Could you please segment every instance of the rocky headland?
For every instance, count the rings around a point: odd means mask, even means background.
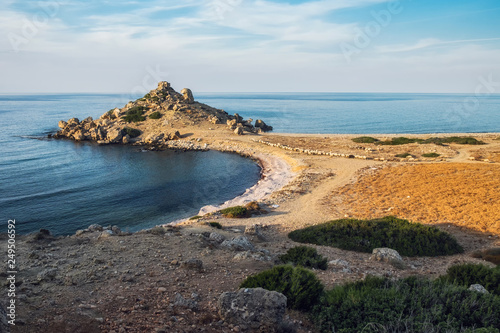
[[[351,281],[358,281],[369,275],[393,278],[416,276],[435,278],[446,273],[448,267],[460,263],[490,263],[472,255],[477,251],[500,246],[498,191],[500,184],[500,134],[473,134],[486,144],[480,146],[427,144],[412,143],[395,146],[353,142],[355,135],[308,135],[267,133],[272,128],[259,120],[254,122],[195,101],[190,90],[174,91],[167,82],[160,82],[157,89],[121,108],[110,110],[98,119],[72,119],[58,123],[61,130],[52,137],[106,144],[130,144],[146,149],[215,150],[234,152],[260,160],[263,171],[261,181],[243,195],[220,206],[200,207],[200,216],[172,225],[164,225],[134,233],[126,232],[115,226],[93,225],[72,235],[55,237],[46,230],[17,237],[16,326],[0,326],[13,332],[156,332],[316,332],[305,313],[287,309],[282,294],[256,289],[238,289],[246,277],[274,266],[279,256],[299,244],[286,237],[290,231],[344,217],[371,218],[392,215],[435,226],[453,235],[465,250],[462,254],[433,257],[397,257],[399,267],[370,254],[317,245],[310,245],[328,260],[328,269],[312,271],[327,288]],[[222,215],[219,209],[236,205],[246,206],[254,213],[243,218],[233,218]],[[0,234],[2,251],[6,252],[8,235]],[[450,135],[411,135],[416,138],[445,137]],[[379,140],[391,140],[396,135],[378,135]],[[5,280],[7,272],[3,267],[0,276]],[[2,300],[0,310],[4,310],[6,303]]]

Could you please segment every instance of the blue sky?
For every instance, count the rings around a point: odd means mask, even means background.
[[[272,1],[236,0],[132,1],[62,0],[3,0],[0,6],[0,93],[19,92],[140,92],[154,88],[158,80],[167,80],[178,90],[189,86],[194,92],[281,92],[474,92],[483,78],[489,80],[496,93],[500,93],[500,4],[499,0],[455,1],[405,0],[398,1],[368,0]]]

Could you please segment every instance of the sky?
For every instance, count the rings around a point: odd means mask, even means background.
[[[0,4],[0,93],[58,93],[69,92],[140,93],[155,88],[158,81],[169,81],[177,91],[187,86],[195,92],[398,92],[453,93],[500,93],[500,2],[496,0],[403,0],[397,1],[375,0],[320,0],[316,1],[244,0],[146,0],[142,1],[94,0],[3,0]]]

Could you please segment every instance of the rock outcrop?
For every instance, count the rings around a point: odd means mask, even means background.
[[[404,269],[406,266],[402,258],[399,253],[395,250],[388,248],[375,248],[372,252],[372,257],[371,255],[370,259],[376,261],[381,261],[389,263],[393,266],[399,269]]]
[[[287,299],[284,295],[275,291],[270,291],[260,288],[248,288],[246,289],[241,289],[237,292],[226,292],[221,295],[218,300],[219,314],[224,321],[240,327],[244,329],[257,330],[264,332],[275,332],[283,322],[283,318],[286,309]]]
[[[94,141],[100,144],[142,144],[159,146],[166,145],[170,141],[178,140],[181,136],[179,132],[175,132],[175,123],[181,128],[187,124],[195,125],[205,122],[212,124],[227,124],[230,130],[239,135],[246,133],[257,133],[272,129],[259,119],[256,123],[256,128],[251,123],[253,119],[245,120],[237,114],[232,116],[223,111],[195,101],[191,90],[187,88],[182,89],[180,94],[175,91],[167,81],[159,82],[157,89],[151,91],[143,97],[128,103],[122,108],[111,109],[103,114],[100,118],[95,120],[89,117],[81,121],[77,118],[72,118],[67,121],[62,120],[58,122],[59,131],[50,137],[59,138],[67,138],[77,141]]]

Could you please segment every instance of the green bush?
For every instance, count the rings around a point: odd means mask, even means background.
[[[150,119],[159,119],[163,116],[162,115],[160,112],[156,111],[157,112],[154,112],[150,115],[149,116]]]
[[[202,218],[202,216],[196,215],[197,216],[193,216],[188,219],[190,220],[197,220],[201,218]]]
[[[281,265],[249,277],[241,284],[240,288],[255,288],[260,287],[268,290],[277,291],[284,294],[287,298],[287,307],[298,310],[308,310],[317,303],[320,297],[323,293],[323,287],[321,283],[312,272],[301,267],[295,267],[288,265]]]
[[[137,129],[131,128],[126,127],[125,129],[124,127],[125,132],[131,137],[129,138],[135,138],[141,135],[141,131]]]
[[[220,213],[224,216],[228,218],[242,218],[249,217],[249,212],[247,208],[240,206],[234,206],[236,207],[231,207],[224,209],[220,210]]]
[[[392,138],[391,140],[383,141],[378,142],[378,144],[383,145],[401,145],[413,143],[421,143],[425,141],[423,139],[411,138],[402,137],[398,137],[396,138]]]
[[[441,145],[445,143],[454,143],[468,145],[481,145],[485,144],[485,143],[476,139],[472,137],[446,137],[444,138],[432,138],[428,139],[423,143],[431,143],[439,145]]]
[[[421,157],[430,158],[435,158],[440,156],[440,154],[436,153],[426,153],[421,155],[423,156]]]
[[[129,109],[123,117],[124,120],[130,123],[131,122],[138,122],[143,121],[146,119],[143,115],[144,111],[145,111],[145,107],[141,106],[134,106]]]
[[[210,226],[217,229],[222,229],[222,225],[220,223],[216,222],[210,222],[208,223],[209,225]]]
[[[324,293],[323,300],[312,309],[311,316],[319,332],[340,332],[344,333],[367,332],[497,332],[500,327],[500,317],[498,311],[500,304],[500,297],[489,294],[485,294],[469,291],[465,288],[441,282],[434,282],[414,277],[393,281],[380,278],[368,277],[363,281],[355,282],[340,286]],[[486,331],[476,330],[484,327]]]
[[[402,158],[406,158],[410,156],[412,156],[412,154],[408,153],[403,153],[395,155],[395,157]]]
[[[295,265],[299,265],[304,267],[313,268],[318,268],[323,270],[327,270],[327,259],[321,255],[317,253],[316,249],[306,246],[298,246],[292,248],[288,250],[286,254],[280,256],[279,259],[282,262],[286,264],[291,263]]]
[[[441,277],[440,279],[447,282],[456,284],[461,286],[468,287],[472,284],[480,284],[492,293],[500,296],[500,269],[490,268],[482,264],[461,264],[452,266],[447,270],[447,274]]]
[[[366,136],[362,136],[362,137],[353,138],[352,141],[356,143],[374,143],[379,142],[379,140],[375,138]]]
[[[462,248],[451,235],[432,226],[428,226],[389,216],[382,218],[370,220],[342,219],[300,229],[290,232],[288,237],[296,242],[330,246],[348,250],[363,252],[371,252],[374,248],[387,247],[397,250],[402,256],[429,256],[450,255],[463,252]]]

